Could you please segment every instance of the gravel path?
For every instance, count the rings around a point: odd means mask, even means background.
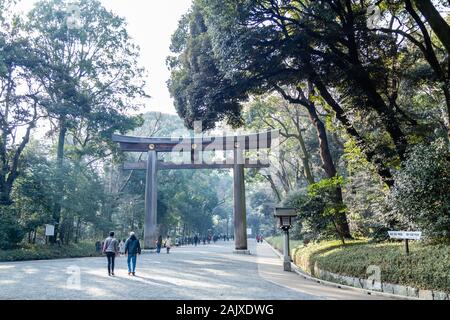
[[[136,277],[127,276],[126,257],[116,259],[116,277],[108,277],[106,267],[106,257],[4,263],[0,263],[0,299],[35,299],[39,300],[56,299],[60,300],[93,299],[163,299],[172,300],[195,299],[296,299],[376,299],[355,290],[344,290],[324,286],[304,279],[293,273],[282,271],[282,263],[267,244],[257,244],[249,239],[249,245],[252,255],[233,254],[233,242],[220,242],[216,244],[174,248],[170,254],[146,253],[138,257],[138,264]]]

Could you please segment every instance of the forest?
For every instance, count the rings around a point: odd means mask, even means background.
[[[145,155],[121,153],[111,138],[113,134],[140,136],[191,136],[194,122],[201,121],[205,131],[212,134],[219,129],[239,129],[248,132],[280,130],[279,171],[269,175],[249,168],[246,172],[247,224],[255,233],[271,236],[277,233],[273,210],[276,205],[294,207],[299,214],[291,236],[298,240],[338,239],[343,242],[358,238],[385,241],[389,230],[420,230],[427,243],[448,244],[450,239],[450,156],[449,152],[450,84],[450,17],[441,14],[450,8],[448,1],[395,0],[387,1],[325,0],[321,1],[281,0],[194,0],[191,9],[182,18],[172,38],[167,65],[171,74],[167,84],[179,116],[150,111],[140,113],[149,97],[145,89],[147,71],[138,63],[140,50],[128,33],[125,19],[103,7],[99,0],[79,0],[82,29],[67,23],[64,0],[39,1],[26,15],[14,12],[15,0],[0,0],[0,250],[47,244],[67,245],[100,240],[114,229],[121,239],[132,230],[143,237],[145,171],[121,169],[125,160],[145,160]],[[233,234],[232,175],[226,170],[177,171],[159,172],[158,221],[162,233],[176,235],[208,234]],[[46,224],[55,225],[55,235],[47,238],[44,233]]]
[[[188,128],[201,119],[206,128],[215,128],[218,123],[254,130],[267,128],[278,129],[283,138],[279,159],[281,166],[276,174],[265,176],[257,173],[249,175],[271,187],[273,202],[295,207],[299,213],[294,237],[311,240],[334,238],[343,240],[363,237],[378,241],[387,240],[387,230],[420,230],[428,241],[437,243],[448,242],[450,234],[449,133],[449,67],[450,31],[448,16],[439,13],[450,7],[448,1],[268,1],[264,0],[248,1],[197,0],[181,20],[172,38],[172,55],[166,60],[171,70],[171,78],[168,84],[178,112]]]
[[[179,117],[149,111],[142,114],[134,112],[145,105],[148,95],[145,91],[146,72],[138,63],[139,49],[128,34],[125,20],[104,8],[99,1],[80,1],[83,28],[75,28],[66,21],[66,2],[61,0],[39,1],[27,15],[16,14],[14,1],[0,0],[0,118],[0,249],[30,248],[34,245],[53,244],[66,245],[87,242],[94,248],[93,243],[104,238],[111,230],[115,230],[119,237],[125,237],[133,230],[139,237],[143,237],[145,173],[136,170],[122,171],[122,162],[133,159],[134,155],[121,153],[111,139],[113,133],[146,136],[190,135]],[[172,171],[160,176],[161,183],[158,200],[159,224],[163,227],[162,232],[186,234],[214,232],[221,233],[233,233],[231,218],[232,189],[230,183],[231,176],[225,171]],[[46,224],[55,225],[55,236],[45,237]],[[135,161],[144,156],[137,154]]]

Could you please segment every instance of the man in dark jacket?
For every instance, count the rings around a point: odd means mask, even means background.
[[[125,245],[125,253],[127,256],[128,271],[128,275],[132,275],[135,276],[135,270],[136,266],[137,254],[141,254],[141,249],[139,241],[136,236],[134,232],[130,232],[130,237],[126,240]]]

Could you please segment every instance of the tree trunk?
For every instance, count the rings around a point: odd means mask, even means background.
[[[270,183],[271,187],[279,202],[281,202],[282,199],[280,194],[277,188],[275,183],[272,178],[271,175],[264,175],[264,178]]]
[[[355,141],[357,145],[361,150],[365,156],[367,161],[373,164],[382,180],[390,189],[394,184],[394,180],[392,175],[389,169],[380,159],[380,157],[377,157],[373,151],[371,151],[366,142],[363,138],[354,127],[346,116],[344,111],[337,101],[334,99],[326,87],[316,74],[313,73],[310,67],[310,72],[311,80],[316,88],[317,88],[321,96],[331,108],[332,108],[336,115],[336,118],[341,122],[344,127],[346,131]]]
[[[414,0],[415,5],[422,14],[425,17],[431,28],[439,39],[446,49],[448,54],[450,54],[450,27],[434,6],[431,1],[418,0]]]
[[[300,129],[298,132],[298,136],[297,141],[298,139],[303,154],[302,161],[304,168],[304,172],[307,180],[309,184],[313,184],[315,181],[313,175],[311,171],[309,160],[309,154],[306,148],[305,143]]]
[[[317,113],[314,105],[311,102],[308,106],[304,106],[307,108],[310,118],[311,122],[316,130],[319,143],[320,156],[321,158],[324,170],[328,178],[332,178],[336,176],[337,172],[329,148],[327,135],[324,123],[320,119]],[[335,217],[336,227],[340,235],[346,238],[352,238],[351,236],[347,218],[345,212],[337,213]],[[335,193],[336,191],[336,201],[339,205],[343,203],[342,191],[340,187],[337,187]]]
[[[57,160],[56,164],[57,168],[57,176],[56,180],[57,182],[57,186],[55,204],[53,212],[53,218],[55,225],[55,232],[53,237],[52,235],[49,239],[51,243],[56,243],[58,236],[60,227],[61,219],[61,203],[63,199],[64,179],[63,168],[64,152],[65,138],[67,130],[66,121],[64,116],[61,116],[59,120],[59,132],[57,150]]]
[[[10,130],[8,126],[9,120],[9,110],[11,99],[10,100],[12,89],[12,71],[9,67],[8,74],[8,79],[7,90],[4,104],[5,106],[2,123],[1,134],[1,148],[0,152],[1,156],[0,185],[0,205],[8,206],[12,204],[11,193],[12,189],[12,185],[8,184],[8,173],[13,174],[9,172],[8,153],[7,147],[8,141],[8,134]]]

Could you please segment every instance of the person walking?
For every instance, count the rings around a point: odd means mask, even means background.
[[[119,247],[117,239],[114,238],[115,232],[111,231],[108,238],[106,238],[103,245],[102,252],[106,255],[108,263],[108,275],[110,276],[114,276],[115,255],[119,253]]]
[[[130,237],[126,240],[125,245],[125,253],[127,256],[128,275],[132,275],[135,276],[135,272],[137,259],[137,254],[141,254],[141,250],[140,243],[136,236],[134,232],[130,232]]]
[[[124,239],[120,241],[119,245],[119,249],[120,255],[124,255],[125,253],[125,242],[126,240]]]
[[[95,246],[96,252],[98,252],[98,253],[102,251],[101,243],[100,241],[96,241]]]
[[[159,254],[161,250],[162,244],[162,237],[160,234],[159,236],[156,243],[157,249],[157,253]]]
[[[167,252],[168,255],[171,247],[171,239],[169,235],[168,235],[165,241],[165,245]]]
[[[199,238],[197,234],[195,234],[194,239],[194,243],[196,247],[199,241]]]

